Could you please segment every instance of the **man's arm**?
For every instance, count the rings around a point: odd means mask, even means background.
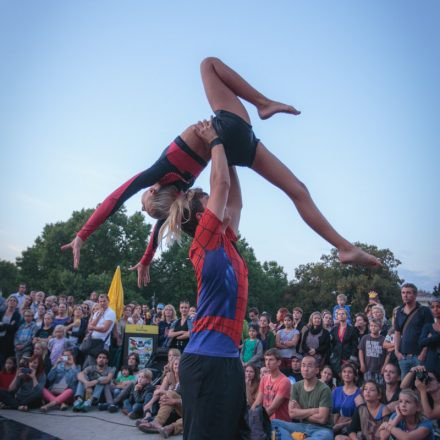
[[[285,401],[286,403],[287,398],[281,395],[276,395],[271,404],[269,407],[265,407],[265,409],[269,417],[273,415],[281,406]]]
[[[112,368],[107,375],[103,377],[101,377],[98,381],[98,383],[103,384],[107,384],[111,383],[112,380],[114,376],[114,371]]]
[[[306,419],[312,416],[316,413],[317,413],[318,408],[314,408],[304,409],[300,408],[298,402],[294,400],[290,400],[289,404],[288,409],[289,416],[293,419],[297,419],[301,420]]]
[[[395,331],[394,336],[394,343],[395,347],[394,350],[396,357],[398,360],[402,360],[403,358],[403,356],[400,352],[400,347],[401,333],[397,331]]]
[[[314,408],[318,412],[307,418],[307,420],[312,423],[325,424],[326,424],[328,420],[330,409],[331,408],[325,407]]]
[[[230,187],[228,196],[227,205],[228,212],[231,217],[229,224],[229,226],[233,231],[236,235],[238,232],[239,224],[243,205],[240,185],[237,172],[235,167],[229,167]]]

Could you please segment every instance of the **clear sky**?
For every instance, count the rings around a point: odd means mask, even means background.
[[[440,79],[440,3],[436,1],[375,0],[371,1],[240,1],[224,0],[215,3],[204,1],[48,1],[0,0],[0,141],[2,213],[0,219],[0,258],[12,261],[33,243],[45,224],[68,219],[73,210],[94,206],[128,178],[152,164],[165,146],[188,125],[211,114],[199,76],[199,62],[206,56],[218,56],[269,97],[291,103],[303,112],[298,118],[282,115],[261,122],[252,106],[248,106],[256,135],[305,182],[318,206],[338,231],[348,238],[391,249],[402,262],[400,276],[429,290],[440,281],[439,197]],[[331,247],[304,224],[287,197],[248,169],[239,169],[245,203],[240,229],[261,261],[277,260],[292,279],[297,265],[315,261]],[[127,202],[129,214],[140,208],[140,193]],[[198,183],[207,189],[209,171],[205,170]]]

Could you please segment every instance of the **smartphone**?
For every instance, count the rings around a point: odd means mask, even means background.
[[[29,374],[33,371],[29,368],[28,368],[22,367],[24,368],[20,368],[20,372],[24,374]]]
[[[62,356],[61,360],[62,358],[62,361],[67,362],[68,360],[68,356]]]

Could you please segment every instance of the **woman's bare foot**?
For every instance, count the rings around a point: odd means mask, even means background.
[[[374,256],[369,254],[360,248],[355,246],[348,250],[339,250],[339,258],[342,264],[352,264],[366,266],[374,267],[378,267],[383,266],[378,258]]]
[[[168,438],[173,434],[174,430],[174,429],[172,425],[168,425],[159,429],[159,434],[160,434],[162,438]]]
[[[28,407],[26,405],[22,405],[17,408],[19,409],[17,410],[26,412],[28,411]]]
[[[294,108],[293,106],[278,102],[269,100],[266,103],[258,107],[258,113],[261,119],[265,120],[277,113],[286,113],[294,115],[299,115],[301,112]]]

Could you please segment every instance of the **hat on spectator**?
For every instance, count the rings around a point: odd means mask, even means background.
[[[432,297],[430,301],[431,303],[434,302],[440,302],[440,296],[432,295]]]
[[[159,303],[157,306],[157,310],[163,310],[165,306],[163,303]]]
[[[298,353],[294,354],[291,358],[291,359],[295,358],[301,361],[303,359],[303,355],[302,355]]]
[[[372,290],[369,293],[368,291],[368,295],[370,299],[377,299],[379,295],[378,294],[376,291]]]

